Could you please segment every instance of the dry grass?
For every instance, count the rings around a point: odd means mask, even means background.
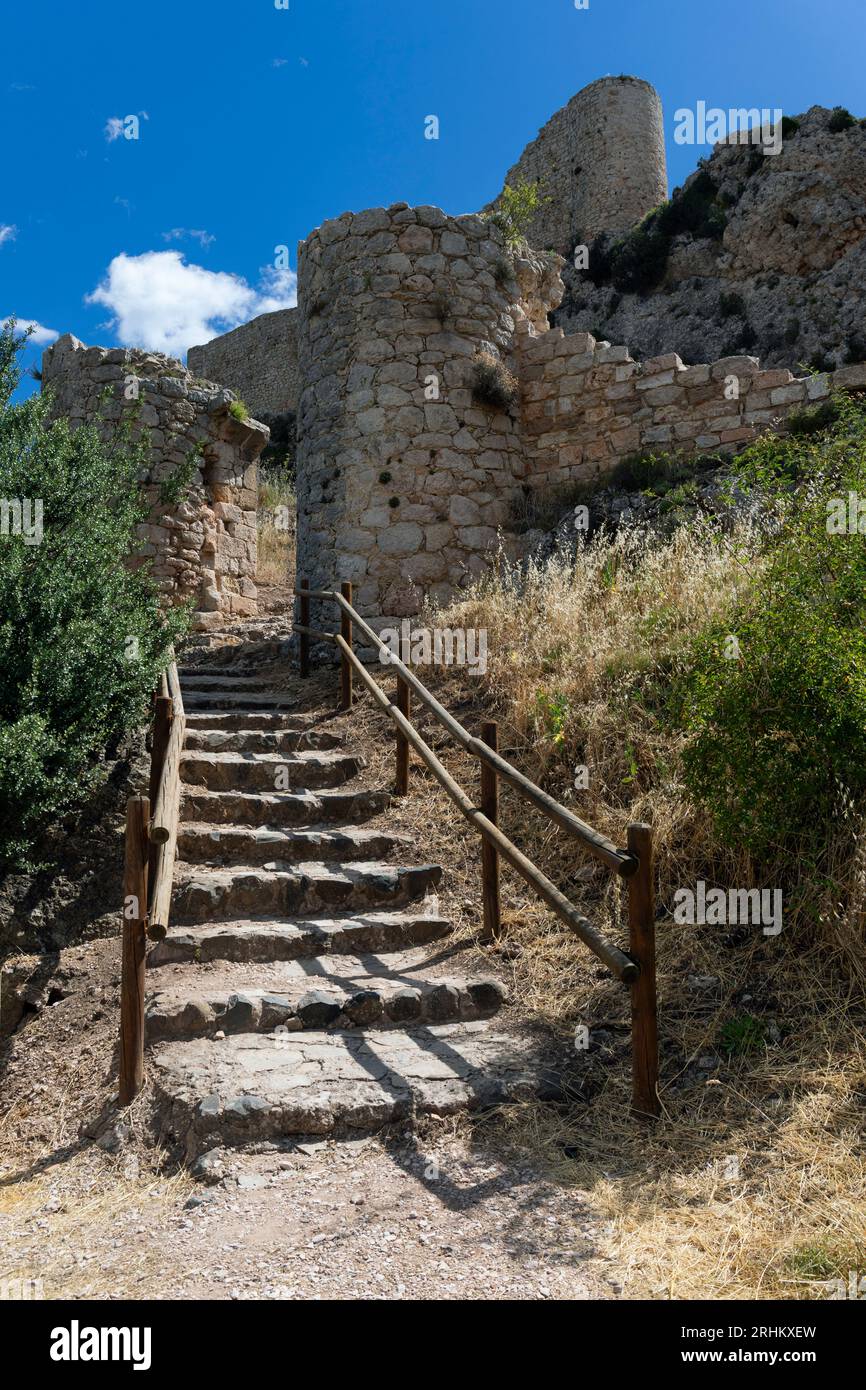
[[[258,505],[258,536],[257,581],[265,585],[283,585],[293,580],[295,564],[295,535],[296,499],[290,481],[277,474],[272,477],[265,475],[260,479]]]
[[[607,1253],[622,1267],[625,1297],[710,1298],[803,1298],[827,1296],[821,1280],[865,1269],[866,1144],[866,1038],[863,871],[866,828],[853,817],[828,845],[820,881],[804,878],[795,862],[775,866],[785,887],[785,926],[780,938],[763,937],[759,928],[681,927],[662,919],[658,933],[664,1117],[651,1131],[630,1118],[628,999],[593,958],[531,899],[521,880],[504,873],[512,985],[519,1008],[569,1038],[578,1023],[607,1030],[608,1054],[591,1058],[584,1102],[558,1112],[528,1105],[493,1122],[501,1138],[542,1159],[556,1178],[585,1188],[612,1223]],[[421,673],[470,729],[492,714],[500,720],[500,743],[508,757],[620,844],[630,820],[649,820],[655,832],[658,903],[669,911],[675,888],[704,880],[725,886],[751,886],[754,872],[746,855],[716,840],[709,817],[689,800],[680,773],[681,738],[661,716],[661,697],[677,652],[700,625],[723,610],[760,563],[757,543],[747,530],[723,541],[699,524],[652,548],[635,535],[593,544],[572,563],[491,578],[431,620],[438,626],[488,629],[488,670],[484,679],[458,670]],[[619,886],[506,790],[502,807],[502,826],[608,934],[622,941],[622,896]],[[457,894],[477,901],[477,847],[437,788],[424,788],[414,808],[430,852],[456,872]],[[474,773],[437,738],[444,761],[468,789]],[[757,1018],[765,1039],[753,1050],[738,1041],[739,1026]],[[587,790],[574,791],[574,768],[583,763],[590,770]],[[414,791],[425,779],[413,769]]]

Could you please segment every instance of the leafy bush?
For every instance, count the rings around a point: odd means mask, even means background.
[[[844,131],[857,125],[857,121],[847,109],[838,105],[833,110],[829,123],[829,130],[833,133],[839,133]]]
[[[596,284],[606,264],[610,279],[616,289],[625,292],[645,293],[657,286],[664,277],[673,238],[686,232],[698,238],[721,239],[727,220],[718,196],[717,186],[708,172],[701,170],[686,189],[648,214],[628,235],[614,243],[607,252],[601,249],[600,263],[591,274]],[[595,253],[594,247],[590,258],[591,264]]]
[[[537,182],[522,180],[513,185],[505,185],[496,210],[492,216],[492,221],[502,230],[508,246],[512,251],[519,249],[524,242],[534,217],[540,206],[549,201],[547,197],[541,198]]]
[[[724,292],[720,295],[719,306],[719,312],[722,319],[734,316],[744,316],[746,312],[746,305],[741,295],[735,292]]]
[[[139,484],[148,460],[144,442],[134,443],[127,428],[108,446],[89,425],[71,432],[67,421],[48,422],[49,398],[35,396],[14,406],[10,400],[21,376],[16,354],[23,344],[10,322],[0,333],[0,499],[42,501],[42,540],[30,544],[23,534],[0,534],[0,872],[22,865],[45,823],[79,804],[98,774],[98,760],[110,743],[142,721],[171,644],[184,626],[185,615],[177,610],[163,617],[154,586],[142,567],[132,572],[126,564],[136,545],[136,528],[148,512]]]
[[[866,498],[866,413],[849,400],[841,400],[835,427],[821,436],[763,437],[736,461],[744,483],[764,489],[783,523],[750,592],[725,616],[705,628],[693,642],[681,676],[678,695],[681,717],[692,738],[683,755],[686,780],[693,794],[709,809],[719,835],[764,861],[787,847],[805,854],[810,843],[819,843],[848,805],[866,798],[866,547],[861,534],[833,534],[828,527],[829,503],[853,493]],[[789,487],[792,476],[807,480],[796,492]]]
[[[782,119],[782,136],[784,140],[792,137],[796,134],[800,127],[800,120],[785,115]]]
[[[473,362],[472,389],[473,397],[477,402],[501,410],[509,410],[515,403],[518,393],[518,387],[516,379],[501,360],[488,352],[479,352]]]
[[[248,408],[243,400],[238,399],[231,402],[229,406],[229,412],[237,421],[243,421],[249,418],[249,412]]]

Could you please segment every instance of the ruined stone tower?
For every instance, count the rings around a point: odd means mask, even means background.
[[[602,77],[579,92],[545,124],[506,176],[505,183],[537,182],[543,200],[527,236],[531,245],[569,255],[576,240],[588,243],[602,231],[625,231],[668,196],[662,105],[657,91],[647,82],[636,77]]]

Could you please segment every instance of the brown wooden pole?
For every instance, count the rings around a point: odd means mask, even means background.
[[[155,701],[149,785],[149,803],[155,809],[162,780],[173,715],[173,701],[169,696],[157,695]],[[158,845],[151,841],[149,852],[149,882],[153,882]]]
[[[353,680],[352,663],[341,650],[341,709],[346,712],[352,708],[352,684]],[[351,649],[353,641],[352,628],[352,617],[342,606],[340,610],[341,630],[341,636]],[[343,581],[341,585],[341,593],[348,604],[352,604],[353,587],[351,581]]]
[[[410,747],[408,741],[398,727],[396,738],[396,769],[395,792],[398,797],[404,797],[408,795],[409,787],[409,773]],[[397,681],[397,708],[408,721],[411,717],[411,694],[409,685],[398,676]]]
[[[659,1081],[656,981],[654,884],[652,830],[647,824],[633,823],[628,827],[627,851],[638,858],[639,869],[628,880],[630,956],[640,966],[640,975],[631,985],[633,1073],[633,1113],[654,1118],[660,1116]]]
[[[299,582],[299,603],[300,607],[299,618],[300,624],[304,627],[310,627],[310,611],[309,580],[303,577]],[[300,676],[306,678],[310,673],[309,644],[309,634],[301,631],[299,639],[299,652]]]
[[[122,1106],[130,1103],[143,1087],[145,959],[148,871],[148,830],[150,810],[149,797],[135,796],[127,801],[122,939],[119,1102]]]
[[[486,838],[482,838],[481,853],[483,912],[484,927],[483,939],[499,939],[501,934],[501,911],[499,855],[495,846]],[[481,811],[494,826],[499,826],[499,803],[498,778],[495,769],[482,761],[481,768]],[[498,725],[494,720],[483,723],[481,737],[490,748],[498,752]]]

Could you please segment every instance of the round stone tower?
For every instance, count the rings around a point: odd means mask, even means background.
[[[659,95],[649,82],[629,76],[600,78],[579,92],[548,121],[507,174],[505,183],[538,182],[542,201],[528,234],[529,243],[539,249],[552,249],[568,257],[576,241],[588,244],[602,231],[626,231],[668,196],[662,104]]]

